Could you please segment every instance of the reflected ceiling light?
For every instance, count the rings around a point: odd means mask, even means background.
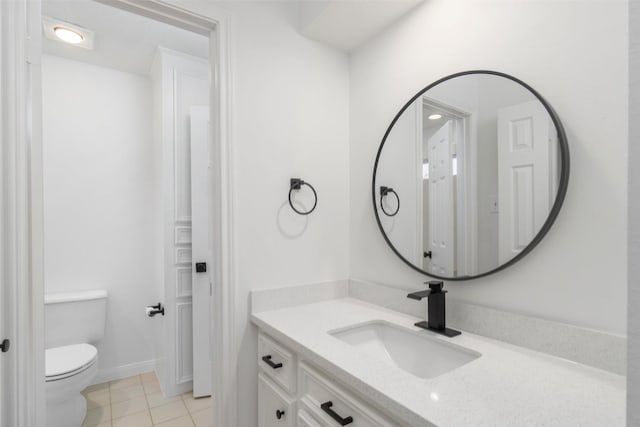
[[[54,31],[55,35],[61,40],[68,43],[72,44],[76,44],[81,43],[84,39],[83,34],[78,31],[68,28],[60,26],[55,26]]]
[[[433,114],[427,117],[429,118],[427,119],[432,120],[438,120],[442,118],[442,115],[440,114]]]

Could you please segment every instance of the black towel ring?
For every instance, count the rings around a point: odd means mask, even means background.
[[[381,186],[380,189],[380,207],[384,214],[390,217],[392,217],[396,215],[399,211],[400,207],[400,200],[398,194],[391,188],[385,186]],[[384,209],[383,202],[384,197],[388,195],[389,193],[393,193],[394,194],[397,201],[397,206],[396,210],[392,213],[391,214],[389,213]]]
[[[289,203],[291,207],[294,211],[300,215],[308,215],[314,211],[317,205],[318,200],[316,191],[313,186],[299,178],[290,178],[290,188],[288,197]],[[295,190],[300,190],[303,185],[308,186],[312,191],[314,195],[314,202],[313,206],[309,211],[305,212],[297,210],[294,206],[291,199],[292,191]]]

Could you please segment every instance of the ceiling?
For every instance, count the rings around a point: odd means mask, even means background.
[[[347,52],[357,47],[373,37],[426,0],[298,0],[300,4],[300,32],[306,36]]]
[[[43,49],[44,53],[113,68],[123,71],[147,75],[149,71],[158,46],[163,47],[202,58],[208,58],[208,38],[204,36],[164,23],[93,1],[53,0],[42,0],[42,16],[59,19],[93,31],[95,35],[93,50],[84,49],[59,41],[43,38]]]
[[[448,112],[433,106],[429,105],[423,105],[423,129],[438,129],[444,125],[448,121],[446,120],[455,119],[456,117]],[[443,116],[439,119],[432,120],[428,117],[434,114],[438,114]]]
[[[55,40],[43,38],[43,49],[45,53],[144,75],[148,74],[158,46],[163,47],[202,58],[208,58],[208,38],[183,29],[94,1],[60,0],[42,0],[42,16],[58,19],[93,31],[95,35],[94,50],[83,49]],[[347,52],[367,41],[414,8],[426,0],[297,0],[299,4],[299,31],[306,36]]]

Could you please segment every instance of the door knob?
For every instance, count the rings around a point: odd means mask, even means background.
[[[0,349],[3,353],[8,352],[8,351],[10,347],[10,340],[8,339],[4,339],[0,345]]]

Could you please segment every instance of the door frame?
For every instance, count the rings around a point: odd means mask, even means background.
[[[0,1],[0,133],[2,137],[0,176],[1,259],[0,266],[3,299],[0,303],[7,334],[4,338],[12,340],[9,352],[0,355],[10,376],[3,375],[3,397],[11,397],[3,401],[2,425],[29,426],[40,426],[45,424],[44,351],[43,242],[41,113],[40,44],[40,0]]]
[[[476,125],[476,115],[468,110],[423,95],[422,100],[423,107],[435,108],[455,118],[454,129],[456,136],[456,143],[455,152],[458,162],[458,178],[456,182],[456,196],[458,209],[456,209],[456,226],[457,230],[456,241],[456,248],[464,247],[462,257],[456,254],[458,272],[458,276],[476,275],[478,261],[477,238],[477,214],[467,215],[467,211],[477,213],[477,150],[475,129]],[[467,208],[463,210],[459,208],[462,204]],[[422,174],[420,178],[422,183]],[[461,145],[458,140],[462,141]]]
[[[416,159],[416,176],[418,176],[418,182],[416,186],[416,204],[418,212],[416,216],[416,234],[418,237],[416,240],[416,261],[418,265],[424,266],[424,253],[426,249],[424,245],[424,215],[423,208],[424,204],[423,195],[423,162],[424,158],[423,139],[423,117],[424,101],[416,100],[415,117],[416,128],[415,137]]]
[[[41,0],[16,0],[11,2],[0,2],[0,42],[3,50],[0,71],[3,92],[0,106],[2,142],[15,161],[13,165],[0,164],[1,179],[7,188],[8,200],[2,195],[2,213],[8,224],[8,230],[15,230],[5,249],[3,240],[3,255],[15,268],[14,280],[7,280],[5,285],[14,299],[4,303],[15,307],[8,321],[15,332],[14,349],[15,382],[11,384],[15,398],[16,426],[44,426],[45,410],[44,361],[43,194],[41,92]],[[231,48],[232,16],[229,11],[209,3],[178,0],[97,0],[135,13],[172,23],[208,36],[210,40],[211,83],[210,87],[212,163],[215,180],[210,196],[212,201],[211,230],[219,238],[214,242],[212,314],[211,336],[213,345],[213,425],[226,426],[237,425],[237,361],[238,345],[235,336],[235,260],[233,244],[234,178],[232,132],[232,73]]]

